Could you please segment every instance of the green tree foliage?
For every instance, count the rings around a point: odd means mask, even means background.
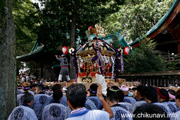
[[[114,35],[112,39],[112,42],[110,42],[114,48],[118,49],[120,47],[119,44],[120,41],[118,40],[118,36]]]
[[[38,15],[36,11],[37,11],[34,6],[31,0],[11,0],[13,1],[12,12],[14,20],[16,36],[16,56],[18,56],[26,54],[30,52],[37,38],[36,31],[36,27],[37,27],[39,22],[37,17]],[[17,71],[16,73],[18,74],[20,68],[24,67],[23,66],[20,62],[21,61],[16,61],[16,65]]]
[[[13,14],[15,26],[16,38],[16,55],[21,55],[26,54],[30,52],[37,38],[36,32],[35,34],[36,27],[38,24],[37,14],[35,8],[32,3],[31,0],[13,0]]]
[[[122,31],[121,33],[127,41],[133,41],[137,39],[139,37],[143,35],[160,20],[165,13],[167,12],[174,1],[175,0],[128,0],[125,5],[121,5],[118,7],[120,7],[119,11],[115,13],[108,16],[105,21],[104,24],[106,27],[109,33],[113,33],[116,32],[121,29]]]
[[[125,64],[125,72],[128,73],[134,73],[149,72],[162,71],[166,70],[166,65],[164,60],[161,55],[156,55],[154,51],[155,47],[156,47],[156,43],[151,40],[146,40],[148,39],[141,41],[141,46],[140,44],[139,48],[135,48],[132,52],[132,53],[127,56],[126,57],[124,60],[125,61],[124,66]]]
[[[90,0],[39,0],[42,2],[42,6],[39,11],[40,13],[40,25],[38,33],[38,41],[39,41],[47,46],[50,46],[54,48],[62,44],[65,45],[70,45],[74,47],[75,47],[75,42],[78,37],[83,41],[84,40],[88,41],[87,40],[85,33],[85,29],[86,31],[90,25],[92,26],[98,22],[104,20],[105,16],[118,10],[118,5],[124,3],[124,0],[94,0],[88,1]]]

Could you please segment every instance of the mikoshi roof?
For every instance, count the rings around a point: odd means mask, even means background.
[[[91,41],[90,41],[86,43],[82,46],[81,46],[77,52],[76,51],[76,56],[79,56],[84,57],[90,55],[96,55],[95,45],[95,41],[97,40],[93,40]],[[101,55],[105,56],[103,55],[110,56],[114,56],[116,53],[115,49],[110,45],[104,41],[102,40],[98,40],[100,45],[100,51]]]

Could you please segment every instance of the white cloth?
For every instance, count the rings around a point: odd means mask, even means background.
[[[63,75],[59,74],[58,80],[61,81],[62,81],[62,79]],[[66,75],[66,80],[69,81],[70,79],[69,75]]]
[[[88,110],[90,111],[85,114],[80,116],[79,116],[67,118],[66,120],[109,120],[109,115],[106,111],[96,110]]]
[[[8,118],[8,120],[38,120],[34,111],[34,110],[28,107],[24,106],[19,106],[15,108],[14,108],[12,112]]]
[[[175,113],[175,120],[179,120],[180,118],[180,111],[179,111]]]

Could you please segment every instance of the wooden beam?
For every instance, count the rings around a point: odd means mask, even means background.
[[[121,77],[125,77],[130,76],[134,77],[137,76],[171,76],[175,75],[180,76],[180,70],[175,70],[177,71],[164,71],[160,72],[162,71],[158,72],[148,72],[142,73],[128,74],[122,74]]]
[[[177,53],[180,54],[180,44],[177,44]],[[178,41],[180,41],[179,39]]]
[[[176,40],[168,40],[170,41],[160,42],[162,43],[157,43],[157,47],[158,46],[169,44],[175,44],[180,43],[180,42],[179,42]]]
[[[180,1],[178,4],[171,14],[166,21],[160,28],[150,35],[149,34],[148,38],[152,39],[159,34],[165,29],[166,29],[171,22],[172,22],[179,12],[180,10]]]

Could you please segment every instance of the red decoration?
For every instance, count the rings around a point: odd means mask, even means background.
[[[93,29],[93,27],[91,26],[89,26],[89,29]]]
[[[111,63],[108,63],[108,64],[109,69],[112,65]]]
[[[68,48],[65,46],[61,48],[63,49],[62,50],[63,54],[65,54],[65,56],[68,52]]]
[[[85,64],[84,63],[80,63],[80,68],[82,68],[82,70],[85,66]]]
[[[88,30],[89,30],[92,35],[93,33],[93,27],[91,26],[89,26]]]
[[[129,47],[125,47],[124,52],[125,55],[128,55],[130,51],[130,48]]]
[[[98,69],[97,68],[97,63],[94,63],[94,68]]]
[[[94,48],[98,50],[100,47],[100,40],[95,40],[94,43]]]

